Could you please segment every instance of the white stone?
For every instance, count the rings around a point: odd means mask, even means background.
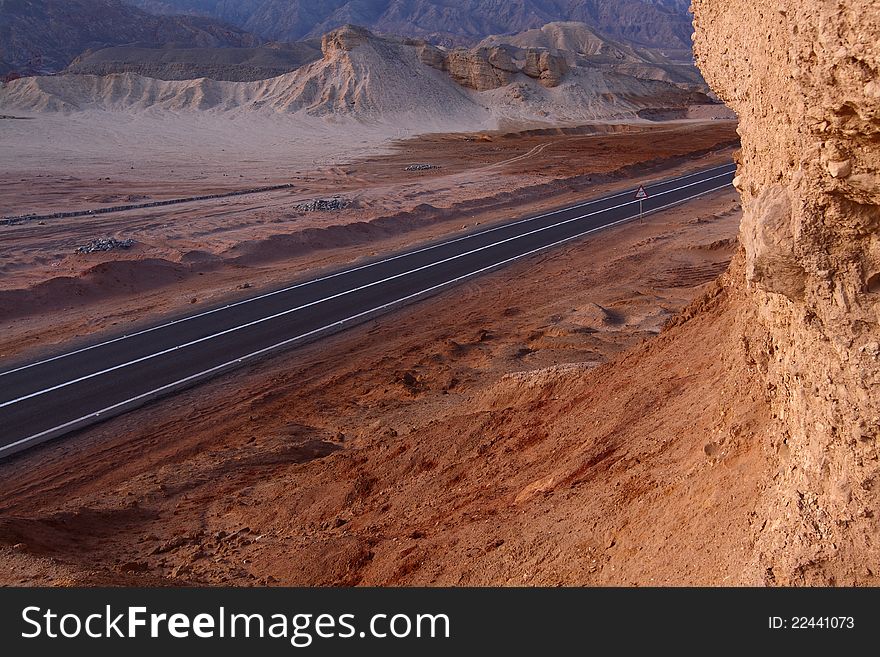
[[[852,168],[850,160],[839,161],[833,160],[826,163],[826,167],[831,176],[835,178],[846,178],[851,174]]]

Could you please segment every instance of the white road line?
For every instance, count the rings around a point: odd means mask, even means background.
[[[383,264],[392,261],[507,228],[561,213],[631,194],[631,189],[626,191],[546,213],[499,225],[488,229],[417,249],[314,279],[295,284],[281,289],[259,295],[210,310],[195,314],[82,348],[5,371],[0,373],[0,377],[61,359],[155,331],[242,305],[250,303],[306,286]],[[648,187],[668,184],[735,165],[727,164],[651,184]]]
[[[638,201],[633,200],[622,204],[565,220],[513,236],[497,242],[439,260],[319,299],[215,333],[101,370],[1,403],[0,409],[88,380],[210,340],[288,315],[298,311],[394,280],[519,239],[593,216],[631,205]],[[724,173],[671,190],[655,194],[654,198],[729,175]]]
[[[128,405],[148,398],[219,371],[328,330],[413,299],[485,272],[574,240],[591,233],[634,220],[639,215],[635,215],[595,228],[493,264],[365,311],[259,350],[173,382],[44,431],[5,446],[0,447],[0,454],[38,440],[55,432],[73,427],[81,422],[98,417]],[[652,214],[674,206],[729,187],[725,184],[651,210],[644,214]]]

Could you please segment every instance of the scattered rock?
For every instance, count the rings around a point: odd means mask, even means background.
[[[835,178],[846,178],[851,174],[852,169],[850,160],[845,160],[841,161],[829,161],[827,164],[827,169],[831,176]]]
[[[704,452],[709,458],[713,458],[719,457],[722,453],[723,449],[722,445],[717,442],[708,442],[704,447]]]
[[[207,556],[203,549],[199,548],[198,550],[189,557],[189,562],[190,564],[194,563],[199,560],[204,558]]]
[[[427,170],[437,169],[441,168],[437,165],[426,163],[418,163],[407,166],[403,171],[420,171]]]
[[[351,201],[340,197],[334,197],[327,199],[317,199],[297,205],[295,209],[300,212],[329,211],[336,211],[345,209],[351,206]]]
[[[141,573],[149,571],[149,565],[144,562],[137,562],[134,561],[121,564],[118,568],[119,572],[137,573]]]
[[[880,343],[873,341],[875,342],[870,342],[861,347],[861,351],[876,359],[880,354]]]
[[[404,386],[410,393],[415,394],[422,391],[425,387],[425,383],[420,375],[415,372],[407,371],[402,373],[398,372],[395,376],[395,382]]]
[[[187,575],[191,573],[191,567],[187,564],[181,564],[173,570],[172,575],[174,578],[178,578]]]
[[[133,247],[135,243],[133,239],[118,240],[114,238],[100,238],[91,241],[87,244],[76,249],[76,253],[87,254],[99,252],[106,252],[118,249],[129,249]]]
[[[187,544],[187,539],[184,537],[178,537],[173,539],[154,549],[151,554],[160,554],[169,552],[179,548]]]

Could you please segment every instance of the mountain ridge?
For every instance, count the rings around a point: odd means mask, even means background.
[[[291,73],[259,82],[223,82],[212,80],[162,81],[129,73],[101,76],[68,74],[17,80],[0,88],[0,108],[28,112],[53,111],[161,111],[268,112],[296,114],[329,120],[354,120],[395,125],[413,124],[414,130],[487,129],[506,120],[550,123],[636,117],[640,111],[652,108],[683,107],[706,98],[664,82],[641,79],[588,67],[569,67],[564,60],[545,50],[510,50],[504,47],[446,51],[416,39],[378,37],[362,27],[345,26],[323,36],[322,58]]]
[[[412,42],[421,44],[424,63],[449,71],[465,85],[474,88],[493,86],[492,78],[506,79],[523,68],[528,57],[538,57],[528,65],[529,71],[545,67],[545,79],[553,75],[546,67],[576,67],[581,66],[597,68],[642,79],[668,82],[686,89],[705,92],[708,88],[693,63],[679,63],[666,58],[656,49],[638,48],[603,36],[585,24],[576,22],[556,22],[515,35],[495,35],[485,38],[474,48],[442,48],[417,38]],[[85,53],[64,70],[68,73],[103,75],[128,72],[164,80],[184,80],[205,77],[215,80],[248,81],[272,78],[288,73],[321,57],[320,38],[291,43],[272,43],[255,48],[149,48],[129,46],[115,46]],[[542,65],[540,51],[550,51]],[[523,66],[515,67],[512,59],[522,60]]]
[[[0,75],[31,74],[62,69],[86,50],[115,45],[139,43],[156,45],[173,43],[192,46],[256,46],[262,40],[240,29],[206,17],[186,16],[156,16],[117,0],[0,0]]]
[[[225,81],[252,81],[271,78],[286,74],[321,58],[320,40],[285,44],[271,44],[247,48],[151,48],[132,46],[115,46],[85,53],[76,59],[65,69],[65,73],[92,75],[107,75],[119,73],[132,73],[162,80],[186,80],[202,78]]]
[[[666,48],[681,53],[690,52],[693,28],[689,12],[689,0],[462,0],[454,4],[437,0],[329,0],[319,3],[300,0],[125,0],[131,4],[156,13],[186,13],[213,17],[229,22],[268,39],[289,41],[318,36],[344,24],[355,23],[379,32],[427,38],[433,42],[445,45],[472,45],[488,35],[517,33],[556,21],[578,21],[586,23],[608,37],[641,45]]]

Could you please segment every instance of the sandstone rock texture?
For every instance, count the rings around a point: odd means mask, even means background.
[[[321,50],[325,57],[326,57],[337,51],[342,51],[349,52],[361,45],[366,45],[375,40],[374,34],[364,28],[353,25],[345,25],[337,29],[323,35],[321,43]]]
[[[495,89],[508,85],[521,73],[535,79],[545,87],[551,88],[560,85],[569,67],[564,57],[553,53],[546,49],[532,48],[523,49],[505,45],[481,47],[473,49],[461,48],[446,50],[420,40],[402,39],[399,43],[416,47],[419,60],[430,67],[446,72],[460,85],[479,91]],[[326,60],[338,52],[349,52],[362,45],[378,46],[383,42],[366,29],[351,25],[346,25],[324,35],[322,39],[322,52]]]
[[[876,582],[880,567],[880,314],[880,4],[873,0],[816,0],[808,3],[785,0],[751,4],[721,0],[694,0],[696,61],[710,85],[740,116],[742,142],[736,186],[742,193],[744,214],[740,236],[746,260],[739,283],[747,301],[741,320],[743,354],[769,401],[779,427],[763,438],[775,472],[758,515],[753,572],[745,577],[758,584],[852,584]]]
[[[422,62],[439,70],[447,71],[454,80],[463,86],[480,91],[496,89],[510,84],[519,72],[535,79],[545,87],[551,88],[560,85],[569,67],[564,57],[552,53],[547,50],[534,48],[520,49],[507,46],[493,46],[470,49],[459,48],[447,51],[424,43],[419,50],[419,55]]]

